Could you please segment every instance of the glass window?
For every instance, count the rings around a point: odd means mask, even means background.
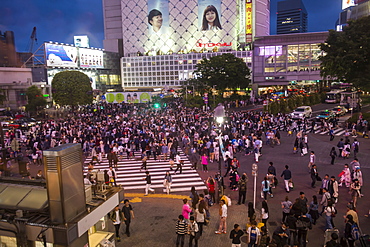
[[[298,61],[298,45],[288,45],[288,63],[297,63]]]

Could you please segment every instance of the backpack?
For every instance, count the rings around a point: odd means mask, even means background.
[[[243,180],[240,180],[240,191],[246,191],[246,184],[245,180],[241,179]]]
[[[351,226],[351,238],[354,240],[359,240],[360,236],[359,228],[358,227],[356,223],[353,223]]]

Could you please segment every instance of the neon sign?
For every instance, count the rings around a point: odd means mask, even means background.
[[[208,48],[215,47],[219,47],[232,46],[232,42],[226,43],[227,42],[221,43],[203,43],[202,39],[199,39],[196,44],[196,47],[205,47],[203,48],[208,47]]]

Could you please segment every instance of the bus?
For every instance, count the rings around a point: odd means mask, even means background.
[[[326,93],[326,95],[325,102],[329,104],[335,104],[340,102],[341,100],[341,92],[342,94],[343,90],[333,90],[331,91]]]

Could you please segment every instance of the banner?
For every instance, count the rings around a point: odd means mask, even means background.
[[[151,102],[151,92],[110,92],[112,93],[107,93],[103,96],[105,96],[105,100],[109,103],[146,103]]]

